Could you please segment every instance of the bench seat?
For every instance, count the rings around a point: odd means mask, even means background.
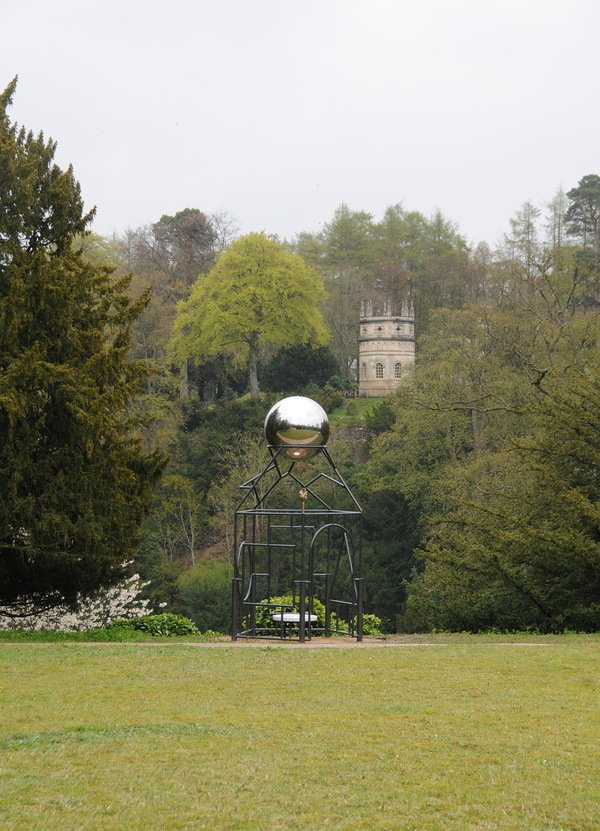
[[[300,613],[296,612],[276,612],[271,615],[275,622],[281,622],[286,624],[291,623],[300,624]],[[316,614],[305,613],[305,622],[316,623],[318,619]]]

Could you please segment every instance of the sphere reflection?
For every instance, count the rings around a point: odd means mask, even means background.
[[[325,445],[329,437],[330,427],[327,415],[322,407],[312,399],[301,396],[293,396],[284,399],[273,406],[266,417],[264,427],[267,444],[277,446],[285,445],[290,447],[285,452],[290,458],[299,459],[307,458],[315,453],[314,446]]]

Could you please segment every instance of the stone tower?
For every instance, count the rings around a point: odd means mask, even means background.
[[[372,301],[361,303],[359,347],[359,395],[379,397],[388,395],[408,378],[415,359],[414,308],[412,302],[403,301],[400,316],[392,315],[390,302],[384,303],[383,308],[374,310]]]

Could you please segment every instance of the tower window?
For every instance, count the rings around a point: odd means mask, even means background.
[[[396,379],[400,379],[401,377],[402,366],[400,362],[396,362],[398,363],[395,363],[394,372],[394,378]]]
[[[361,370],[361,375],[363,379],[366,379],[367,375],[367,368],[365,363],[362,363]]]
[[[382,363],[379,362],[375,364],[375,375],[376,379],[383,379],[384,375],[384,367]]]

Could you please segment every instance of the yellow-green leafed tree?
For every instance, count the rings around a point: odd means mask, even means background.
[[[321,276],[298,256],[287,251],[282,245],[262,232],[246,234],[226,247],[209,273],[198,278],[188,300],[179,304],[172,346],[179,359],[203,358],[226,353],[236,365],[247,363],[252,398],[259,398],[257,363],[260,350],[267,345],[277,347],[310,342],[315,347],[327,344],[328,334],[318,307],[325,294]]]

